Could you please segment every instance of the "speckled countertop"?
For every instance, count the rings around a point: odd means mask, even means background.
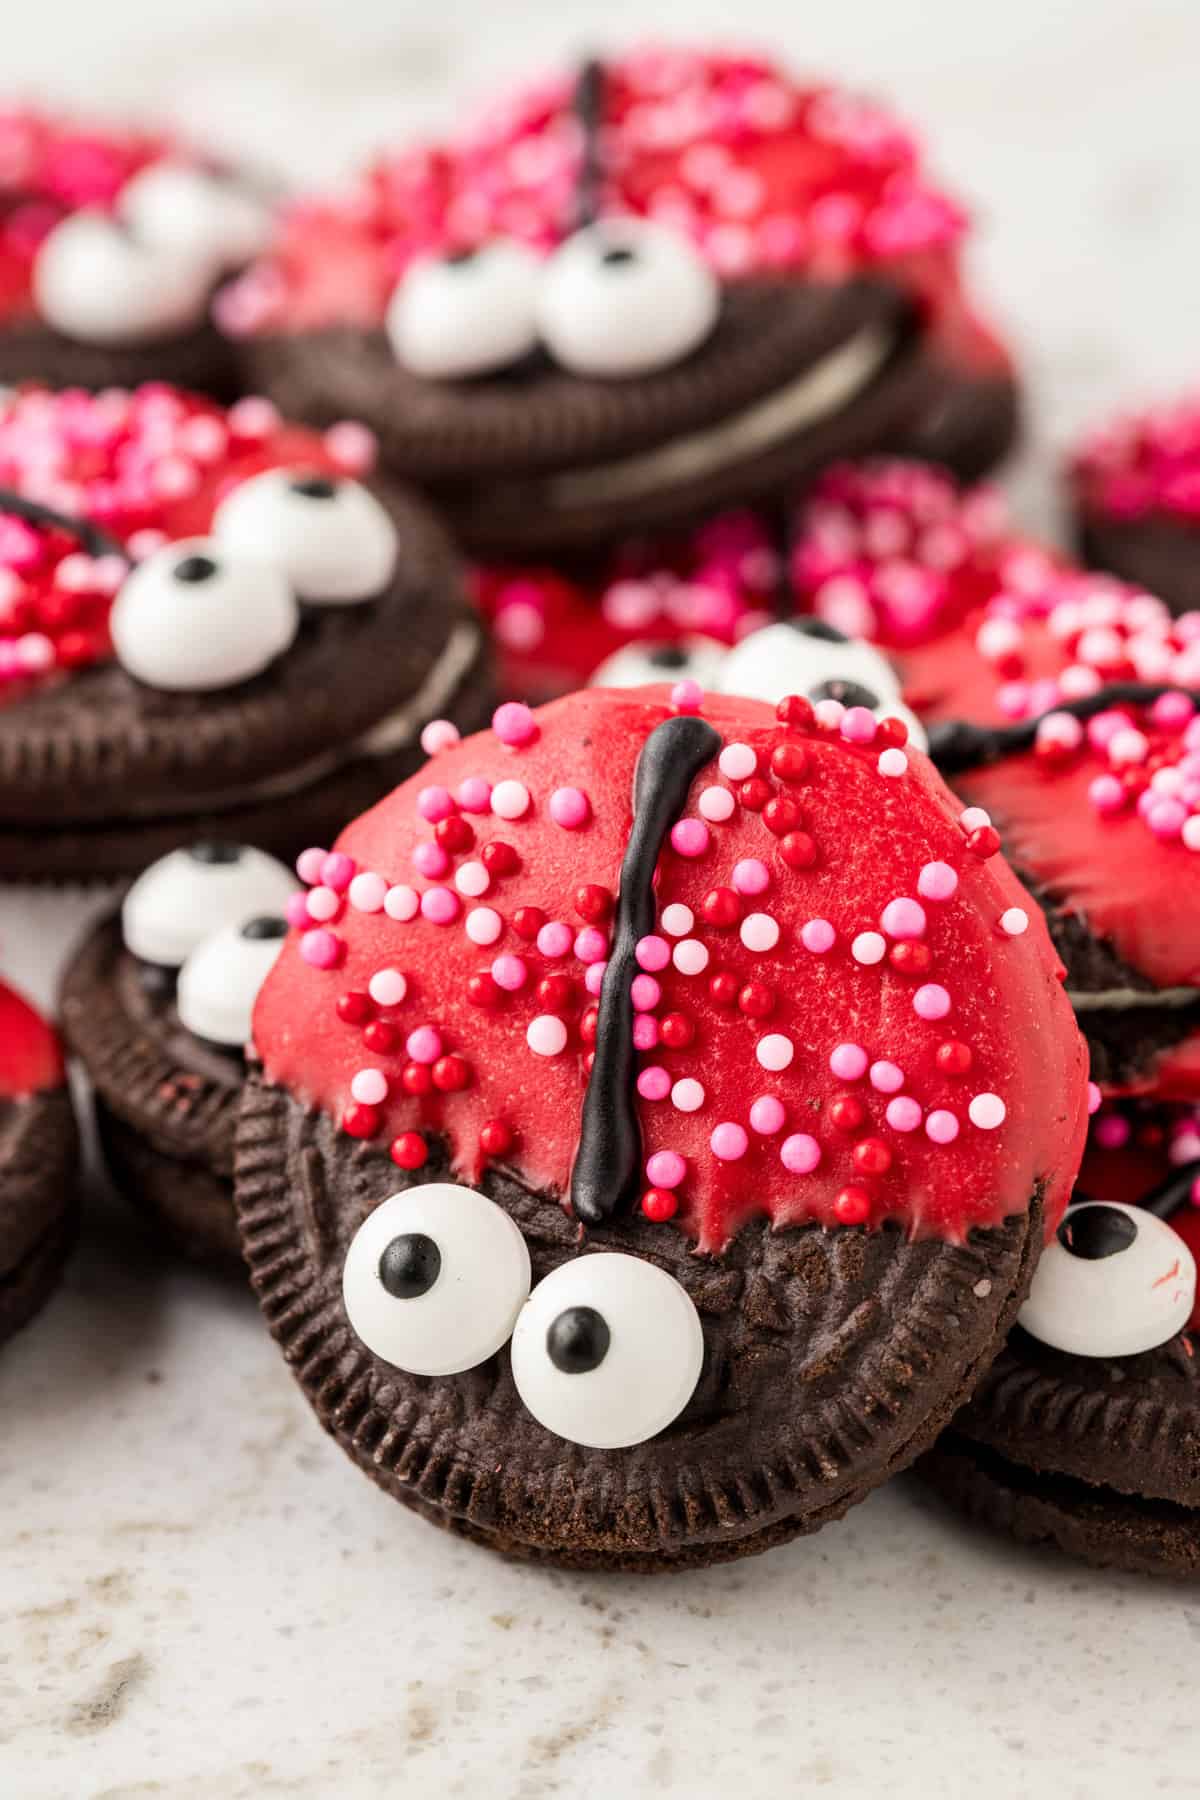
[[[114,1203],[99,1195],[64,1293],[0,1359],[0,1794],[19,1800],[141,1800],[145,1797],[563,1795],[804,1796],[1083,1800],[1200,1792],[1195,1743],[1200,1592],[1098,1574],[974,1536],[900,1482],[818,1537],[744,1564],[670,1581],[580,1579],[511,1567],[433,1531],[372,1490],[316,1428],[243,1293],[153,1260]],[[885,89],[931,130],[942,166],[980,203],[977,271],[1022,344],[1036,400],[1034,445],[1013,480],[1025,516],[1048,521],[1051,452],[1088,417],[1200,374],[1194,336],[1200,10],[1176,0],[1014,0],[987,10],[955,0],[852,0],[822,8],[749,0],[737,12],[744,31],[807,66]],[[523,0],[520,8],[453,0],[433,9],[364,0],[105,1],[45,0],[5,16],[3,85],[180,117],[268,167],[325,179],[384,135],[445,115],[458,98],[537,59],[646,30],[645,0]],[[48,998],[63,948],[95,900],[0,895],[0,970]],[[652,19],[664,33],[698,35],[729,16],[714,0],[657,0]]]

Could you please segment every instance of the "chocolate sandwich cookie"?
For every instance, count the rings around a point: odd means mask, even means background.
[[[1200,1095],[1200,627],[1196,614],[1173,619],[1163,602],[1108,576],[1088,573],[1010,529],[991,490],[960,491],[940,472],[915,465],[877,464],[832,471],[805,505],[791,561],[796,596],[824,625],[869,638],[893,661],[908,703],[926,725],[931,752],[985,839],[996,839],[1041,906],[1067,970],[1067,985],[1092,1049],[1094,1077],[1105,1087],[1186,1099]]]
[[[1078,540],[1084,560],[1155,592],[1176,612],[1200,611],[1200,404],[1194,396],[1121,417],[1090,434],[1080,443],[1067,466]]]
[[[161,134],[98,128],[30,109],[0,110],[0,384],[33,380],[96,389],[162,379],[231,400],[239,390],[238,358],[212,323],[211,305],[223,282],[264,248],[271,228],[271,210],[253,188]]]
[[[326,872],[260,993],[252,1024],[263,1073],[250,1075],[239,1118],[234,1172],[242,1243],[266,1319],[321,1421],[366,1473],[427,1518],[502,1551],[574,1566],[650,1571],[710,1563],[765,1548],[834,1519],[926,1446],[1001,1343],[1043,1240],[1067,1197],[1085,1132],[1085,1058],[1042,921],[1015,939],[997,925],[1024,896],[1008,868],[959,824],[960,808],[896,724],[855,716],[830,729],[797,697],[780,707],[709,697],[689,682],[634,692],[593,689],[533,711],[508,703],[488,731],[449,749],[343,834],[334,852],[345,900],[331,906]]]
[[[345,198],[293,207],[267,256],[223,294],[218,318],[243,346],[251,379],[292,414],[321,423],[361,416],[377,431],[386,465],[428,487],[463,543],[492,557],[579,549],[753,499],[775,499],[838,456],[901,446],[978,474],[1007,450],[1015,431],[1016,391],[1008,355],[973,313],[959,274],[964,215],[928,178],[910,133],[876,107],[827,86],[801,85],[761,59],[668,50],[591,63],[509,99],[456,141],[397,152],[368,171]]]
[[[369,434],[348,424],[319,435],[282,424],[269,402],[247,398],[228,410],[156,385],[95,395],[26,389],[0,402],[0,878],[85,879],[135,874],[158,854],[200,836],[250,842],[290,854],[323,839],[420,763],[422,729],[439,720],[469,729],[488,716],[492,702],[484,631],[463,597],[449,546],[423,506],[396,487],[358,480],[370,462]]]
[[[1088,1562],[1177,1577],[1200,1577],[1200,1374],[1197,1367],[1196,1249],[1200,1244],[1200,1137],[1194,1110],[1148,1106],[1131,1113],[1108,1110],[1098,1115],[1074,1200],[1041,1262],[1009,1343],[949,1432],[918,1465],[924,1477],[969,1517],[1031,1544],[1051,1544]]]
[[[232,1203],[233,1126],[245,1076],[252,1007],[260,985],[283,944],[289,909],[303,903],[298,883],[286,867],[261,851],[226,841],[200,842],[168,853],[132,883],[117,914],[97,924],[72,957],[63,976],[60,1000],[64,1036],[92,1086],[100,1141],[116,1186],[173,1246],[196,1258],[233,1262],[239,1257]]]
[[[0,982],[0,1341],[9,1337],[38,1311],[58,1280],[75,1233],[78,1199],[76,1188],[77,1132],[60,1047],[52,1030],[30,1006],[8,986]]]

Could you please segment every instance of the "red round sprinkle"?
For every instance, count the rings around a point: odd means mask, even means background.
[[[1037,760],[1049,766],[1057,766],[1070,760],[1076,753],[1076,748],[1065,744],[1053,738],[1039,738],[1034,743],[1034,755]]]
[[[449,1054],[440,1058],[433,1064],[432,1071],[433,1086],[441,1092],[457,1092],[468,1086],[471,1078],[471,1067],[465,1059],[455,1054]]]
[[[973,1054],[969,1046],[958,1040],[948,1040],[938,1047],[935,1057],[937,1067],[941,1073],[954,1076],[963,1075],[969,1071],[973,1063]]]
[[[642,1196],[641,1207],[643,1214],[653,1222],[666,1222],[674,1216],[678,1207],[678,1198],[671,1190],[659,1188],[650,1188]]]
[[[784,860],[791,868],[808,868],[816,861],[817,849],[815,842],[809,834],[802,831],[791,831],[780,841],[779,850]]]
[[[480,853],[480,858],[491,875],[502,876],[513,873],[520,867],[520,860],[517,852],[511,845],[502,840],[495,840],[484,845]]]
[[[583,1068],[585,1075],[590,1076],[594,1064],[595,1056],[594,1051],[588,1051],[583,1058]]]
[[[377,1106],[356,1102],[352,1102],[345,1110],[342,1116],[342,1128],[349,1135],[357,1139],[367,1139],[376,1135],[380,1127],[381,1119]]]
[[[815,715],[812,703],[805,696],[791,695],[783,698],[776,707],[776,716],[780,723],[794,729],[810,729],[814,723]]]
[[[1123,790],[1128,800],[1136,802],[1149,786],[1150,770],[1146,764],[1140,767],[1126,769],[1119,778]]]
[[[709,891],[700,901],[700,912],[705,922],[717,929],[726,929],[738,923],[742,915],[742,906],[738,894],[730,887],[720,886]]]
[[[500,1005],[504,997],[503,992],[489,972],[479,972],[468,978],[466,992],[470,1003],[481,1008],[490,1009]]]
[[[576,913],[588,923],[596,923],[608,917],[614,907],[614,899],[610,889],[595,883],[580,886],[575,892],[574,901]]]
[[[776,746],[771,757],[771,771],[779,779],[790,783],[803,780],[809,769],[809,753],[801,742],[787,741]]]
[[[861,1174],[869,1176],[879,1176],[884,1174],[890,1169],[893,1159],[892,1151],[885,1142],[875,1137],[867,1137],[857,1143],[852,1153],[852,1157],[855,1167]]]
[[[748,1017],[759,1018],[767,1016],[774,1009],[775,997],[773,990],[763,982],[751,981],[742,987],[738,995],[737,1003],[740,1011]]]
[[[590,1006],[582,1013],[579,1023],[579,1028],[581,1040],[588,1045],[594,1044],[597,1035],[599,1011],[598,1006]]]
[[[719,970],[709,978],[709,993],[714,1003],[723,1007],[731,1008],[736,1004],[739,987],[738,979],[732,972]]]
[[[95,633],[78,630],[64,632],[57,640],[56,648],[58,665],[68,669],[85,666],[97,660],[102,652],[101,641]]]
[[[574,984],[571,978],[564,974],[556,973],[544,977],[537,986],[536,995],[540,1010],[551,1013],[561,1013],[569,1007],[574,994]]]
[[[848,1133],[852,1132],[861,1126],[866,1115],[862,1103],[856,1096],[849,1094],[841,1094],[832,1098],[828,1105],[828,1114],[831,1122],[837,1130]]]
[[[393,1024],[380,1020],[376,1020],[367,1024],[363,1031],[363,1042],[367,1049],[380,1054],[386,1054],[393,1050],[398,1040],[398,1030]]]
[[[978,827],[969,834],[966,840],[966,848],[974,855],[985,860],[996,854],[1000,848],[1000,836],[992,825]]]
[[[870,1198],[866,1190],[857,1186],[847,1186],[838,1193],[833,1203],[833,1210],[840,1223],[847,1225],[863,1224],[870,1215]]]
[[[737,797],[743,807],[752,812],[761,812],[771,797],[772,791],[768,783],[759,777],[752,777],[739,785]]]
[[[443,849],[452,854],[464,852],[475,845],[475,831],[467,819],[458,814],[453,814],[437,822],[434,829],[434,836]]]
[[[907,976],[916,976],[924,974],[931,967],[932,953],[925,943],[915,940],[905,940],[893,944],[889,952],[889,960],[898,973]]]
[[[423,1167],[427,1160],[428,1150],[424,1139],[419,1132],[409,1131],[401,1134],[394,1139],[390,1147],[390,1155],[393,1162],[403,1169],[412,1171]]]
[[[663,1017],[660,1024],[660,1038],[663,1044],[669,1048],[676,1049],[684,1048],[692,1042],[695,1035],[694,1023],[687,1015],[677,1012],[672,1012]]]
[[[429,1066],[416,1063],[408,1063],[401,1072],[401,1085],[406,1093],[414,1097],[426,1096],[432,1089],[433,1078]]]
[[[763,811],[763,822],[772,834],[781,838],[796,829],[802,823],[802,812],[796,801],[786,794],[777,794],[768,803]]]
[[[878,722],[873,747],[881,751],[886,748],[902,747],[908,742],[909,728],[903,720],[893,717],[888,717]]]
[[[349,990],[337,997],[336,1010],[339,1019],[348,1024],[359,1024],[371,1017],[375,1010],[374,1004],[366,992],[356,990]]]
[[[525,940],[532,941],[536,939],[542,927],[547,921],[545,911],[535,906],[524,906],[516,910],[512,917],[512,925],[517,934]]]
[[[494,1157],[503,1156],[513,1145],[513,1134],[509,1126],[501,1119],[488,1120],[480,1129],[479,1136],[480,1147],[487,1156]]]

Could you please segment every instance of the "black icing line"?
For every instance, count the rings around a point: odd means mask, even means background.
[[[128,565],[131,561],[128,551],[120,541],[89,520],[69,515],[19,494],[10,488],[0,487],[0,513],[20,518],[33,525],[60,530],[76,538],[88,555],[95,558],[114,554]]]
[[[589,58],[581,65],[576,81],[572,104],[573,114],[580,127],[582,140],[580,165],[574,192],[574,229],[594,224],[599,216],[603,181],[603,165],[601,151],[601,130],[605,93],[605,70],[601,59]]]
[[[1189,1199],[1192,1186],[1200,1172],[1200,1160],[1193,1160],[1174,1169],[1139,1202],[1140,1207],[1167,1221]]]
[[[1168,693],[1184,692],[1200,709],[1200,691],[1169,683],[1156,684],[1127,681],[1109,684],[1090,695],[1060,703],[1035,717],[1007,726],[983,726],[964,721],[948,721],[928,725],[929,756],[943,774],[953,774],[988,765],[1033,748],[1039,727],[1044,718],[1064,712],[1082,721],[1121,705],[1147,706]]]
[[[655,920],[653,878],[664,840],[682,808],[694,777],[718,754],[722,739],[713,726],[694,715],[680,715],[664,721],[648,737],[639,756],[634,779],[634,817],[621,868],[611,950],[600,994],[593,1064],[582,1108],[579,1144],[572,1171],[570,1197],[575,1215],[587,1225],[597,1225],[634,1200],[640,1184],[642,1140],[634,1099],[635,1059],[631,985],[637,972],[636,947],[640,939],[652,932]]]

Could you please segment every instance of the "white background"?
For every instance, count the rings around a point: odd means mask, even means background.
[[[514,1568],[436,1533],[372,1490],[315,1427],[243,1293],[153,1261],[117,1211],[98,1205],[63,1295],[0,1359],[0,1793],[25,1797],[428,1795],[791,1795],[1084,1799],[1200,1792],[1196,1734],[1200,1591],[1099,1574],[974,1537],[901,1482],[817,1538],[711,1574],[652,1581],[582,1579]],[[1083,421],[1196,377],[1199,9],[1189,0],[926,0],[797,5],[750,0],[735,9],[744,37],[785,50],[793,64],[883,90],[929,130],[938,164],[978,205],[977,275],[1021,345],[1035,400],[1036,438],[1016,477],[1025,516],[1049,520],[1053,453]],[[486,85],[565,53],[638,35],[714,35],[733,9],[700,1],[450,0],[418,7],[395,0],[7,0],[3,22],[3,86],[179,120],[269,170],[326,181],[381,139],[448,118]],[[0,898],[0,971],[48,996],[55,964],[86,903]]]

